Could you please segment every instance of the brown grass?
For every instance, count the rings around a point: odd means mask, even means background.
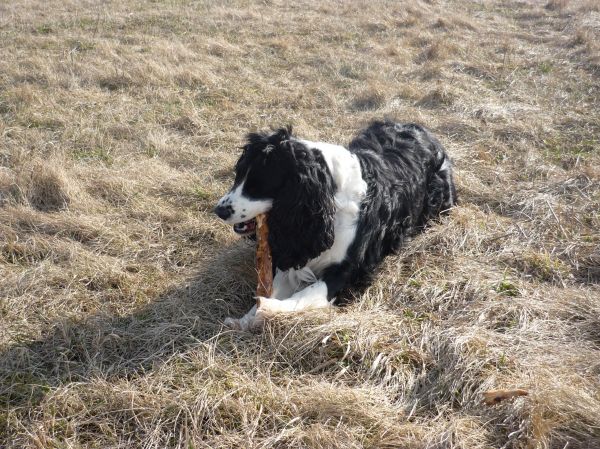
[[[80,3],[72,0],[53,1],[24,0],[0,4],[0,448],[396,447],[401,448],[600,448],[600,288],[600,101],[600,19],[597,2],[580,0],[539,2],[470,1],[362,2],[202,1]],[[241,139],[247,131],[290,123],[304,137],[344,143],[369,120],[386,115],[431,126],[455,159],[461,205],[385,263],[374,284],[343,309],[273,319],[261,333],[243,334],[222,329],[222,319],[247,311],[255,284],[252,247],[238,239],[210,213],[215,200],[228,188]],[[524,388],[530,394],[489,408],[481,403],[485,390]]]

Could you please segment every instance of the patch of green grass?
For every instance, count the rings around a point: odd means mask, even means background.
[[[53,32],[53,28],[48,24],[43,24],[41,25],[40,25],[35,28],[35,32],[39,34],[49,34]]]
[[[412,287],[418,288],[422,287],[423,283],[419,280],[415,278],[410,278],[409,280],[408,278],[407,284]]]
[[[0,407],[5,408],[11,406],[27,404],[32,405],[39,404],[45,396],[50,390],[49,385],[40,378],[34,375],[22,372],[17,372],[10,375],[8,379],[0,379],[0,388],[6,392],[0,398]],[[11,386],[6,389],[2,388],[4,383]]]
[[[158,157],[160,153],[160,149],[155,146],[156,145],[150,144],[144,149],[145,154],[150,158],[154,158]]]
[[[498,359],[497,364],[497,368],[500,369],[506,368],[508,363],[507,359],[506,354],[502,353]]]
[[[538,70],[543,74],[548,74],[552,71],[553,67],[553,63],[550,61],[542,61],[542,62],[538,64]]]
[[[404,309],[403,311],[403,315],[405,318],[419,322],[425,321],[430,319],[431,318],[430,314],[412,310],[410,309]]]
[[[192,189],[192,193],[195,198],[202,200],[208,200],[212,198],[212,195],[201,187],[202,186],[197,186]]]
[[[534,252],[525,255],[522,261],[525,271],[541,280],[548,281],[552,281],[567,276],[570,271],[568,266],[563,261],[544,252],[542,253]]]
[[[502,296],[515,297],[519,296],[520,292],[517,286],[512,282],[506,278],[503,279],[492,288],[492,289]]]
[[[83,149],[83,148],[72,151],[72,156],[75,160],[80,161],[87,161],[98,160],[110,166],[113,162],[113,158],[109,152],[111,151],[98,147],[91,149]]]
[[[215,94],[210,93],[206,91],[201,91],[196,94],[193,99],[195,105],[199,107],[212,107],[216,106],[220,104],[222,100],[222,98]]]
[[[22,121],[22,125],[29,128],[34,128],[50,130],[54,131],[60,129],[64,127],[64,123],[60,120],[52,118],[44,117],[29,117]]]
[[[589,157],[600,150],[600,138],[588,136],[579,138],[558,136],[548,138],[543,140],[544,150],[546,157],[550,160],[556,163],[565,163],[567,159],[574,158],[584,159]]]

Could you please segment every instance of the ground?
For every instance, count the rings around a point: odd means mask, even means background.
[[[302,1],[265,0],[143,1],[19,0],[0,4],[0,448],[268,448],[600,448],[600,3],[590,0]],[[272,319],[261,332],[239,333],[222,327],[225,316],[241,316],[251,306],[254,287],[253,250],[210,212],[214,204],[231,184],[233,165],[246,132],[290,123],[301,137],[344,144],[371,119],[384,117],[423,123],[436,133],[454,160],[461,204],[385,263],[374,284],[344,308]],[[482,392],[498,388],[524,388],[530,395],[489,407],[482,404]]]

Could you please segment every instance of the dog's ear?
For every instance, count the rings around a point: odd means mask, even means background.
[[[291,168],[283,187],[274,199],[272,208],[268,216],[269,228],[269,241],[273,255],[274,266],[284,271],[293,268],[301,268],[311,259],[316,257],[333,245],[335,205],[334,201],[335,185],[326,163],[321,153],[308,149],[299,142],[288,140],[281,143],[281,148],[285,153]]]
[[[274,141],[273,143],[282,143],[287,141],[292,138],[293,134],[291,124],[286,126],[278,129],[274,131],[274,134],[270,137],[275,140]]]

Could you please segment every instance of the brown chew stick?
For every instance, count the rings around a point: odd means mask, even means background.
[[[267,214],[261,214],[256,217],[257,254],[256,252],[256,266],[258,277],[257,291],[256,295],[269,298],[272,294],[273,284],[272,257],[268,241],[268,235]]]
[[[529,394],[526,390],[518,389],[513,390],[491,390],[483,393],[484,397],[484,403],[487,405],[493,405],[499,403],[504,400],[519,396],[525,396]]]

